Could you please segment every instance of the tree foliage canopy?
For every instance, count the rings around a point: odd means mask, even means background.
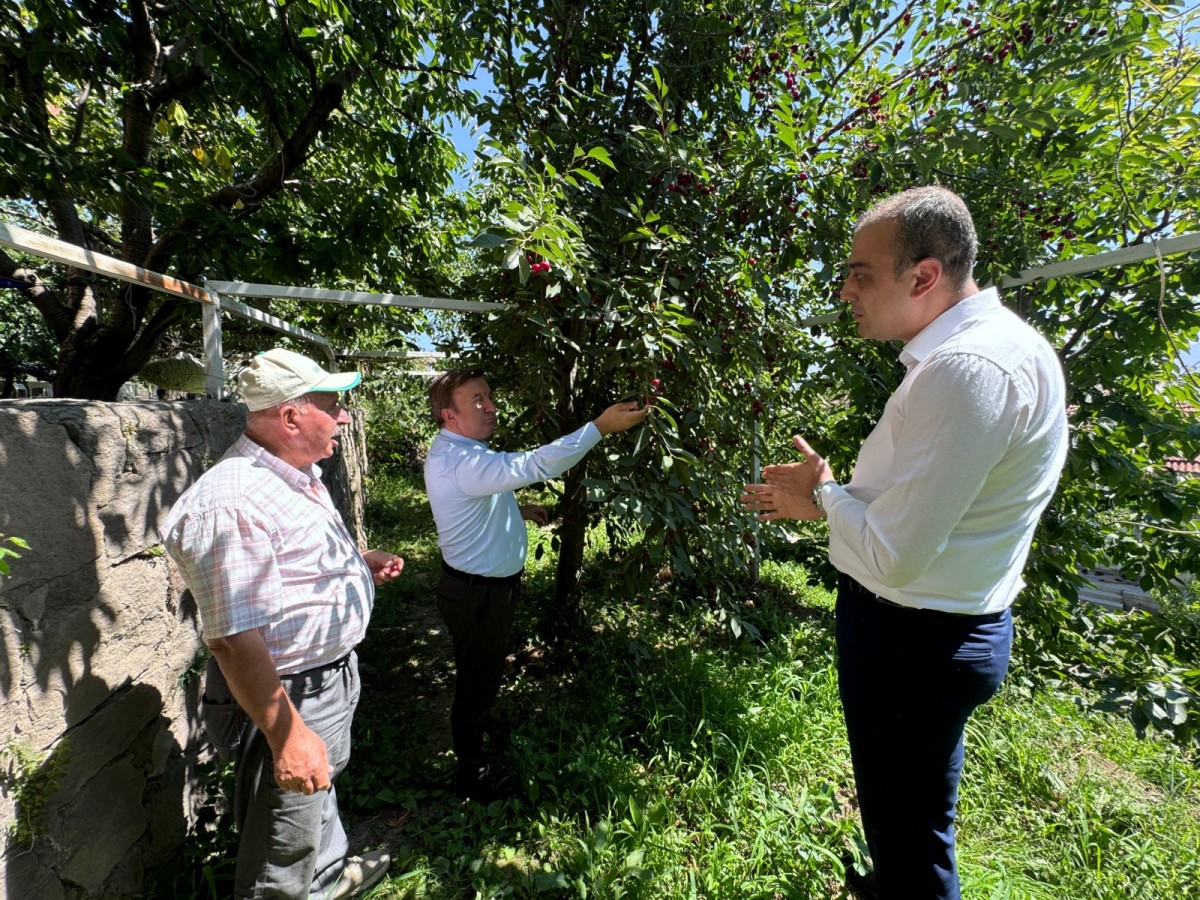
[[[336,2],[227,3],[216,0],[110,3],[27,0],[0,11],[0,195],[33,229],[155,271],[197,282],[202,276],[274,283],[418,288],[439,282],[439,265],[459,207],[443,198],[459,156],[441,132],[440,116],[459,107],[458,75],[426,64],[429,36],[448,24],[437,7],[420,1],[346,6]],[[59,343],[56,394],[112,400],[122,382],[140,370],[172,329],[199,316],[188,304],[78,272],[48,275],[21,269],[21,261],[0,252],[0,274],[29,281],[27,294]]]
[[[586,494],[611,502],[610,532],[648,536],[632,564],[648,577],[667,562],[715,599],[724,574],[744,568],[755,533],[732,501],[759,458],[785,455],[790,433],[804,432],[844,476],[900,373],[895,348],[857,340],[852,322],[836,320],[841,273],[853,222],[877,197],[920,183],[942,182],[967,198],[983,240],[976,278],[983,284],[1037,265],[1197,230],[1197,180],[1188,176],[1198,120],[1196,14],[1180,5],[1087,3],[737,4],[678,1],[652,3],[462,5],[463,30],[438,47],[455,66],[482,59],[496,86],[479,97],[473,112],[491,139],[481,151],[477,263],[463,291],[504,297],[512,313],[464,326],[461,348],[475,347],[510,399],[513,439],[547,439],[624,394],[657,394],[655,423],[638,439],[616,443],[565,481],[563,546],[581,540]],[[1193,521],[1200,496],[1160,467],[1167,455],[1195,455],[1195,382],[1180,376],[1178,353],[1198,332],[1194,255],[1042,283],[1009,293],[1008,300],[1058,346],[1070,384],[1075,447],[1060,496],[1048,516],[1029,580],[1071,593],[1081,569],[1109,560],[1155,584],[1200,565],[1193,527],[1159,529]],[[559,582],[569,593],[580,554],[564,552]]]

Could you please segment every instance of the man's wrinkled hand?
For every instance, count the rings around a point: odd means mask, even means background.
[[[302,723],[297,721],[280,749],[274,752],[274,773],[277,784],[281,791],[302,793],[308,795],[331,788],[330,768],[325,743],[318,735]]]

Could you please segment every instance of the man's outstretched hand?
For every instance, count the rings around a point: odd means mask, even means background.
[[[594,424],[602,436],[627,430],[644,421],[650,409],[649,405],[640,406],[636,401],[628,401],[615,404],[609,407],[594,420]]]
[[[805,456],[801,462],[765,466],[762,470],[763,483],[747,484],[738,500],[748,512],[754,513],[759,520],[765,521],[783,518],[809,520],[822,518],[825,514],[812,503],[812,490],[818,483],[835,479],[832,471],[825,460],[800,435],[793,435],[793,444]]]

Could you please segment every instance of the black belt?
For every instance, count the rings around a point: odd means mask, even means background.
[[[961,614],[922,607],[906,606],[884,598],[872,592],[856,580],[844,573],[839,573],[838,580],[839,591],[845,591],[877,602],[887,606],[922,614],[928,617],[950,616],[957,620],[973,620],[981,623],[999,621],[1005,614],[1007,610],[996,613],[974,614]]]
[[[914,607],[896,603],[872,592],[855,579],[844,573],[839,572],[838,579],[839,590],[877,601],[885,605],[897,608],[916,611],[925,611],[918,607]]]
[[[488,576],[466,573],[452,567],[443,560],[442,565],[442,572],[447,576],[470,585],[483,585],[504,586],[513,585],[519,582],[523,574],[523,569],[512,575],[500,577]]]
[[[342,669],[348,666],[353,655],[353,650],[342,657],[332,662],[297,672],[280,675],[280,680],[291,684],[308,679],[316,679],[326,673]]]

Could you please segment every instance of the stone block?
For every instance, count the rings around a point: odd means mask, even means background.
[[[4,853],[6,878],[0,879],[0,900],[66,900],[66,894],[62,884],[52,868],[33,849],[25,847],[8,847]]]
[[[162,700],[160,692],[153,687],[138,684],[116,694],[89,718],[65,734],[67,764],[55,790],[46,801],[47,811],[66,808],[85,790],[85,786],[94,783],[99,772],[114,764],[114,760],[125,757],[131,766],[132,741],[145,731],[147,724],[161,720]],[[101,782],[90,789],[94,792],[103,791]],[[105,804],[99,793],[95,798]]]
[[[57,870],[63,881],[78,885],[88,892],[99,893],[113,869],[119,865],[137,841],[146,834],[149,818],[142,802],[146,784],[145,776],[127,756],[101,769],[59,813],[58,840],[68,856]]]

